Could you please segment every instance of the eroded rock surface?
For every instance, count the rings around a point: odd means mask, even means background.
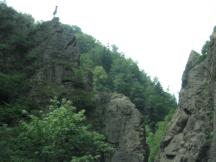
[[[32,36],[37,45],[30,51],[30,55],[38,54],[37,55],[39,59],[36,62],[36,71],[32,79],[35,84],[31,94],[33,98],[37,98],[40,102],[47,99],[40,98],[39,91],[44,90],[51,96],[55,96],[54,95],[66,97],[73,101],[73,97],[82,90],[85,91],[85,87],[79,87],[80,81],[76,82],[77,79],[75,75],[76,72],[79,68],[79,52],[75,37],[72,31],[66,29],[59,23],[58,18],[54,18],[52,21],[44,23],[36,33]],[[111,93],[108,93],[104,96],[98,98],[97,105],[99,105],[95,110],[95,112],[91,112],[94,117],[90,119],[97,130],[102,133],[107,137],[107,141],[112,144],[116,149],[112,155],[104,155],[101,160],[103,162],[147,162],[147,147],[145,141],[145,137],[143,115],[136,109],[134,104],[128,98],[123,95]],[[52,91],[48,92],[50,88]]]
[[[35,58],[33,74],[31,78],[32,89],[29,96],[36,102],[38,102],[38,105],[46,105],[49,99],[55,96],[66,97],[72,100],[74,99],[70,96],[74,96],[75,90],[82,86],[81,80],[78,79],[76,74],[79,69],[80,57],[79,50],[75,36],[71,28],[67,28],[59,22],[58,18],[54,18],[52,21],[45,22],[38,26],[36,30],[31,35],[32,40],[35,44],[33,48],[28,53],[29,57]]]
[[[147,162],[147,147],[145,141],[145,132],[144,128],[143,115],[136,109],[134,104],[128,98],[123,95],[112,93],[107,93],[107,94],[98,98],[97,103],[98,107],[92,113],[94,117],[89,120],[94,121],[95,128],[98,124],[98,130],[106,136],[108,142],[112,144],[116,149],[112,155],[104,155],[101,160],[103,162]],[[39,65],[34,79],[41,84],[48,88],[47,86],[52,86],[52,89],[55,90],[58,95],[61,93],[68,98],[73,98],[74,95],[79,88],[74,80],[74,74],[79,67],[79,53],[75,38],[72,32],[67,30],[62,27],[57,18],[45,24],[33,38],[40,38],[39,40],[35,40],[39,44],[30,52],[40,54],[41,61],[38,61]]]
[[[188,60],[182,79],[182,88],[180,92],[178,109],[171,121],[166,135],[161,143],[160,150],[156,161],[159,162],[208,162],[210,155],[210,149],[212,140],[213,132],[213,109],[214,109],[212,93],[214,88],[212,85],[212,71],[211,73],[212,64],[209,63],[211,54],[210,54],[205,58],[201,56],[194,51],[192,51]]]
[[[147,146],[145,142],[145,132],[143,122],[143,117],[141,113],[136,109],[134,104],[127,97],[123,95],[113,93],[115,94],[107,94],[105,98],[105,104],[100,108],[102,109],[97,109],[97,114],[102,118],[96,122],[99,122],[100,128],[107,138],[108,142],[114,145],[116,149],[112,155],[104,155],[104,162],[147,162]]]
[[[41,58],[37,61],[39,65],[37,70],[38,74],[37,75],[38,79],[46,80],[47,81],[57,83],[61,83],[70,82],[73,78],[74,69],[78,67],[79,66],[80,58],[76,39],[72,31],[65,29],[61,23],[59,22],[58,18],[55,18],[51,21],[47,22],[40,26],[40,28],[33,37],[37,45],[32,49],[33,50],[29,53],[33,55],[36,54]]]

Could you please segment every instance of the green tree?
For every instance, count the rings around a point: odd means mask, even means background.
[[[110,145],[105,143],[105,137],[97,132],[90,130],[90,125],[87,124],[85,114],[84,116],[85,111],[83,110],[76,112],[76,108],[72,106],[71,102],[64,99],[60,102],[56,100],[51,101],[54,103],[50,107],[50,112],[45,115],[41,118],[36,117],[32,117],[32,121],[29,123],[25,122],[21,124],[21,132],[17,138],[14,150],[15,154],[13,157],[14,161],[18,161],[29,162],[29,161],[40,162],[52,161],[53,162],[83,162],[87,161],[92,162],[101,157],[99,156],[106,152],[110,152],[112,149]]]
[[[96,66],[93,73],[93,85],[95,90],[104,90],[105,88],[106,82],[108,78],[107,74],[103,67],[99,66]]]
[[[161,121],[157,123],[156,128],[157,126],[156,132],[152,132],[151,127],[150,129],[147,125],[146,127],[147,139],[147,143],[149,147],[150,151],[149,160],[149,162],[154,162],[154,159],[156,155],[159,150],[160,145],[161,141],[163,138],[166,132],[168,123],[169,123],[174,112],[175,111],[170,111],[168,115],[166,116],[164,121]]]

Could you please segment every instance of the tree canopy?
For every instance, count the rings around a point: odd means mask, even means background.
[[[41,54],[36,52],[31,52],[31,49],[37,45],[37,39],[47,39],[44,37],[38,38],[37,32],[47,27],[47,22],[35,23],[33,18],[28,15],[19,13],[4,4],[0,4],[0,86],[0,147],[5,149],[0,149],[0,157],[3,162],[13,161],[34,162],[40,161],[77,162],[94,161],[102,155],[112,151],[112,147],[104,141],[106,141],[104,136],[94,131],[94,128],[90,126],[85,114],[87,114],[97,107],[95,96],[101,92],[117,92],[129,97],[136,107],[143,115],[145,119],[145,123],[149,129],[150,139],[154,139],[158,140],[157,132],[163,135],[164,125],[159,124],[176,108],[177,104],[174,96],[164,90],[160,83],[157,79],[152,80],[143,70],[139,69],[137,63],[130,58],[126,58],[123,53],[119,53],[117,45],[111,45],[111,47],[107,47],[91,36],[82,32],[78,26],[62,25],[63,28],[72,32],[76,37],[80,51],[80,67],[73,71],[73,80],[74,88],[71,94],[72,103],[61,98],[67,97],[66,93],[62,93],[62,86],[43,83],[40,82],[36,84],[33,79],[39,65],[36,61],[40,61]],[[53,101],[49,109],[47,109],[47,103],[42,100],[48,101],[57,94],[58,99]],[[29,96],[30,92],[34,92],[33,97]],[[208,46],[202,50],[206,53]],[[35,90],[35,86],[40,87]],[[156,136],[151,135],[156,132]],[[150,140],[150,144],[154,143]]]

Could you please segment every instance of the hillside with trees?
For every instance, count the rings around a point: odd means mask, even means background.
[[[81,162],[101,160],[102,154],[109,154],[114,150],[114,146],[106,141],[106,135],[96,129],[93,121],[89,116],[98,106],[97,100],[98,96],[102,96],[110,93],[119,93],[128,97],[142,115],[144,119],[143,125],[145,125],[148,137],[147,141],[149,145],[151,158],[153,158],[159,147],[159,143],[166,129],[166,124],[170,117],[176,109],[177,105],[175,97],[163,89],[158,79],[152,80],[143,70],[139,69],[137,63],[130,58],[126,58],[118,49],[116,45],[108,47],[101,43],[92,36],[82,32],[80,28],[76,26],[65,25],[59,23],[57,18],[47,22],[35,22],[33,18],[29,15],[19,13],[3,4],[0,4],[0,116],[0,149],[0,158],[2,162],[16,162],[20,161],[27,162],[46,162],[50,161],[55,162]],[[72,57],[67,54],[72,50],[74,52]],[[153,142],[158,140],[158,146]],[[69,39],[69,43],[63,44]],[[52,49],[48,47],[56,47],[56,49]],[[55,36],[52,32],[56,32]]]

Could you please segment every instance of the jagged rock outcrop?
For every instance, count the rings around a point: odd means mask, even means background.
[[[100,108],[97,108],[92,117],[97,121],[93,121],[97,124],[98,129],[107,137],[108,142],[115,146],[115,152],[111,155],[104,155],[102,161],[105,162],[147,162],[147,146],[145,142],[145,132],[144,128],[143,117],[141,113],[136,109],[134,104],[129,100],[129,98],[123,95],[113,93],[115,94],[107,94],[103,97],[99,96],[98,102],[102,102]]]
[[[73,96],[75,95],[77,89],[82,89],[85,87],[80,87],[76,85],[76,79],[74,74],[77,69],[79,69],[79,56],[78,47],[76,43],[76,40],[72,32],[68,31],[62,27],[57,18],[54,18],[52,21],[45,23],[39,31],[35,33],[34,40],[37,45],[30,51],[30,55],[39,54],[40,60],[37,61],[38,65],[33,79],[36,83],[36,87],[32,89],[32,95],[38,95],[38,89],[47,89],[51,87],[53,95],[56,94],[58,97],[62,92],[62,96],[73,100]],[[109,143],[113,144],[116,148],[115,152],[111,155],[105,155],[100,161],[107,162],[145,162],[147,158],[147,147],[145,143],[145,137],[143,117],[141,113],[136,109],[134,104],[125,96],[118,94],[109,94],[109,93],[104,96],[98,98],[97,105],[99,105],[95,110],[95,112],[90,112],[94,118],[88,117],[92,120],[99,119],[93,122],[95,125],[99,125],[98,130],[106,136]],[[43,102],[43,97],[38,100]],[[37,98],[41,96],[36,96]]]
[[[208,162],[215,162],[216,160],[216,36],[216,29],[215,27],[213,33],[211,37],[211,41],[209,47],[209,55],[208,59],[209,67],[209,73],[211,80],[211,85],[210,89],[211,97],[211,103],[212,113],[211,115],[213,123],[213,130],[211,134],[211,145],[209,153],[209,158]]]
[[[33,76],[32,81],[36,83],[31,92],[32,97],[37,98],[41,103],[44,100],[44,95],[41,95],[43,98],[40,98],[38,90],[43,89],[48,90],[49,95],[66,97],[72,100],[72,102],[77,89],[84,90],[84,87],[80,87],[76,85],[76,79],[75,73],[79,68],[79,53],[77,44],[73,32],[66,30],[59,22],[57,18],[54,18],[53,20],[42,25],[32,38],[34,38],[35,46],[29,53],[29,55],[37,54],[38,58],[36,62],[37,66],[35,74]],[[134,104],[125,96],[118,94],[109,94],[109,93],[104,96],[99,98],[96,102],[98,106],[95,110],[95,112],[89,112],[97,119],[101,119],[94,122],[94,125],[99,125],[98,130],[106,136],[109,143],[113,144],[116,148],[116,151],[111,155],[105,155],[101,161],[106,162],[144,162],[147,158],[144,127],[142,114],[136,109]],[[53,91],[49,93],[49,87]],[[92,118],[91,121],[96,120]],[[78,80],[79,83],[82,80]]]
[[[37,71],[37,75],[38,79],[46,80],[47,81],[57,83],[59,84],[69,82],[73,80],[74,68],[78,68],[80,60],[80,57],[77,44],[76,39],[73,33],[73,31],[67,30],[61,24],[58,19],[59,18],[55,18],[51,21],[47,22],[43,24],[33,37],[36,47],[31,50],[29,54],[37,54],[40,60],[38,60],[39,68]]]
[[[89,120],[95,127],[91,129],[96,129],[107,137],[107,141],[112,144],[116,148],[113,154],[103,155],[99,162],[147,162],[147,147],[145,141],[145,135],[143,118],[141,113],[136,109],[134,104],[124,95],[108,93],[103,97],[99,97],[92,107],[88,106],[84,106],[86,100],[89,102],[95,102],[87,97],[93,97],[92,93],[100,94],[101,92],[92,92],[92,73],[85,72],[80,67],[80,56],[76,39],[74,35],[75,31],[71,28],[60,23],[58,18],[53,18],[53,20],[36,24],[33,23],[33,18],[30,22],[28,16],[23,17],[17,13],[13,9],[9,9],[5,14],[1,14],[0,19],[4,22],[1,28],[0,57],[1,76],[4,80],[5,86],[3,90],[7,89],[8,80],[12,80],[12,83],[16,83],[7,91],[0,94],[0,98],[3,99],[1,103],[7,101],[12,103],[11,107],[5,107],[11,109],[13,105],[16,109],[20,107],[23,110],[11,110],[18,115],[18,120],[13,120],[16,127],[21,120],[25,118],[29,120],[32,115],[37,115],[47,111],[47,106],[50,99],[56,96],[59,101],[58,104],[61,105],[61,98],[66,98],[71,100],[78,109],[86,108],[86,114]],[[17,86],[21,86],[16,95],[11,97],[10,95]],[[7,5],[3,5],[1,11],[7,9]],[[9,116],[6,122],[12,118],[8,111]],[[17,99],[17,104],[13,104]],[[74,151],[80,151],[80,148]],[[19,75],[18,80],[16,75]],[[66,137],[65,141],[69,140]],[[11,116],[17,116],[13,114]],[[14,74],[16,74],[14,79]]]
[[[34,20],[30,16],[18,14],[16,11],[2,4],[0,5],[1,13],[0,18],[2,22],[0,38],[1,38],[0,45],[0,66],[1,70],[0,73],[2,78],[7,77],[11,78],[15,77],[20,83],[15,86],[15,89],[21,87],[19,91],[16,95],[8,95],[12,94],[11,90],[4,94],[0,95],[3,100],[17,100],[17,98],[24,98],[27,103],[31,105],[30,107],[34,107],[38,110],[38,107],[45,107],[50,99],[56,96],[61,96],[63,97],[72,92],[75,88],[83,86],[77,74],[79,70],[80,56],[76,39],[72,28],[67,27],[59,22],[59,18],[53,18],[53,20],[41,23],[34,24]],[[7,85],[6,81],[4,85]]]
[[[79,49],[77,43],[75,36],[71,28],[65,28],[59,21],[57,17],[52,20],[47,22],[42,23],[34,32],[31,36],[34,46],[28,53],[28,57],[36,58],[34,62],[34,70],[32,75],[31,80],[33,86],[30,95],[33,100],[37,99],[38,105],[45,103],[50,97],[57,96],[67,97],[69,99],[74,100],[70,97],[74,94],[75,89],[79,88],[79,86],[83,86],[81,81],[76,74],[79,69],[80,59]],[[48,98],[44,98],[45,95]]]
[[[160,151],[157,158],[156,162],[215,162],[215,148],[213,148],[216,144],[214,140],[215,133],[213,133],[213,122],[215,118],[214,114],[215,110],[216,92],[215,82],[216,58],[216,43],[213,38],[210,43],[209,53],[208,56],[202,55],[202,56],[193,51],[191,53],[182,78],[182,88],[180,92],[178,109],[171,121],[166,135],[161,143],[160,147]]]

